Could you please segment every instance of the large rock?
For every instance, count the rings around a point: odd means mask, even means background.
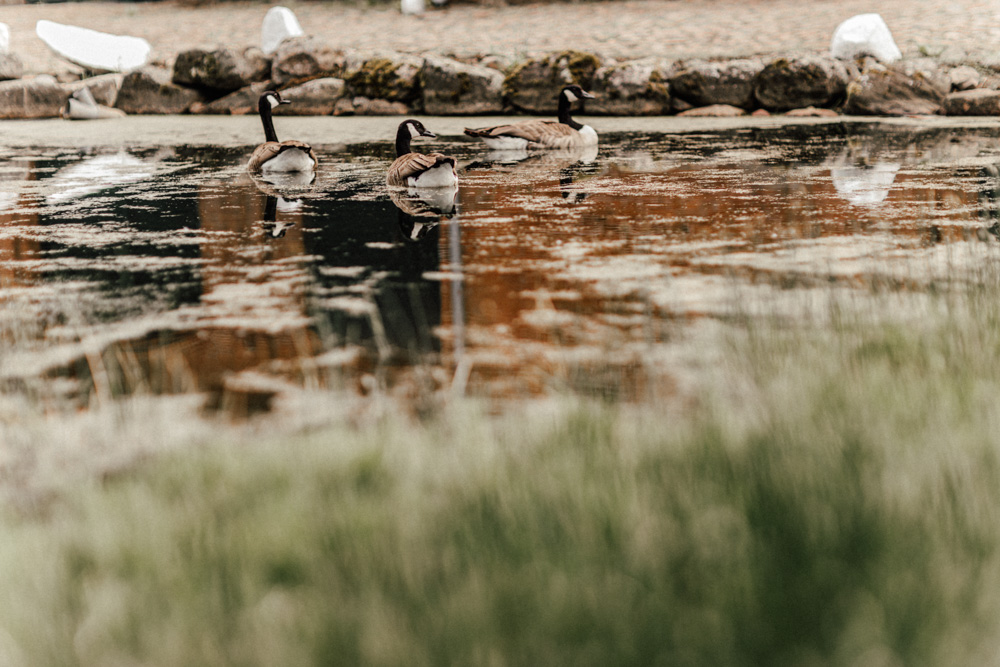
[[[260,95],[270,88],[268,82],[258,82],[223,97],[207,103],[198,102],[192,105],[189,110],[193,114],[201,114],[244,115],[258,112],[258,106]]]
[[[670,87],[664,72],[664,68],[653,61],[633,61],[618,64],[603,66],[595,72],[591,91],[597,98],[588,102],[587,109],[588,113],[615,115],[659,115],[669,113],[671,109]]]
[[[948,115],[1000,116],[1000,91],[988,89],[974,89],[951,93],[946,98],[944,104],[944,111]]]
[[[421,98],[420,83],[420,73],[423,62],[419,57],[402,54],[385,54],[366,59],[360,68],[348,74],[345,78],[351,95],[375,99],[403,102],[411,106]]]
[[[119,91],[123,82],[125,75],[118,73],[111,73],[92,77],[69,83],[62,84],[68,95],[72,95],[82,89],[87,88],[97,104],[111,107],[115,106]]]
[[[434,115],[465,115],[497,113],[503,109],[502,85],[504,78],[502,73],[492,68],[466,64],[436,55],[428,55],[424,59],[420,74],[424,112]]]
[[[713,61],[695,60],[679,63],[670,78],[671,94],[682,99],[696,107],[715,105],[729,105],[749,109],[755,105],[754,96],[755,77],[765,68],[761,59],[736,59],[727,61]]]
[[[348,57],[343,50],[336,49],[312,37],[294,37],[282,41],[273,56],[270,79],[277,86],[283,86],[293,82],[300,83],[310,79],[326,77],[342,78],[348,66]]]
[[[203,95],[198,91],[171,83],[171,75],[168,69],[150,66],[131,72],[124,77],[116,102],[116,107],[130,114],[179,114],[185,112],[194,104],[203,100]]]
[[[283,40],[304,35],[303,31],[294,13],[286,7],[276,6],[269,9],[264,18],[261,31],[261,51],[265,54],[274,54]]]
[[[0,80],[7,80],[20,78],[23,74],[24,69],[22,62],[19,57],[13,54],[0,53]]]
[[[330,77],[325,78],[314,79],[300,85],[288,88],[281,91],[282,98],[289,100],[291,104],[279,107],[280,115],[333,115],[337,102],[345,96],[346,86],[344,80]]]
[[[58,117],[70,94],[51,76],[44,75],[28,79],[22,79],[0,82],[0,118],[9,119],[39,118]]]
[[[844,110],[847,114],[893,116],[934,114],[939,111],[950,88],[950,81],[936,69],[932,63],[920,61],[887,66],[868,58],[860,75],[848,85]]]
[[[269,69],[264,58],[256,56],[261,52],[241,53],[233,49],[221,48],[210,51],[194,49],[179,53],[175,59],[172,80],[176,84],[201,90],[212,96],[220,96],[237,90],[269,76]]]
[[[833,57],[851,60],[864,56],[871,56],[885,63],[890,63],[900,59],[902,55],[892,36],[888,26],[878,13],[855,15],[841,23],[835,30],[831,43],[831,53]]]
[[[754,94],[761,106],[773,111],[782,111],[817,106],[825,106],[843,99],[851,74],[844,62],[831,57],[815,56],[805,56],[792,58],[780,58],[769,63],[755,78]]]
[[[507,76],[503,84],[503,91],[506,100],[519,109],[534,113],[550,114],[555,112],[558,106],[558,96],[564,86],[575,83],[589,91],[592,85],[595,72],[601,65],[598,57],[589,53],[574,51],[568,51],[542,58],[530,59],[514,67]]]

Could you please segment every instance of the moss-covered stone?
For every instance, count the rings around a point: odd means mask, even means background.
[[[843,101],[851,73],[843,61],[827,56],[805,56],[791,59],[779,58],[771,62],[757,75],[754,85],[754,94],[759,103],[765,108],[772,111],[782,111],[815,106],[820,107],[836,105]]]
[[[499,113],[503,107],[501,88],[503,76],[499,71],[485,67],[467,64],[439,56],[428,56],[424,60],[420,75],[424,109],[427,113],[438,115]]]
[[[592,54],[579,51],[566,51],[541,58],[526,60],[514,66],[505,77],[502,88],[504,98],[512,105],[522,110],[537,113],[552,113],[556,110],[558,93],[566,85],[575,83],[588,90],[593,85],[594,74],[601,65],[600,59]]]
[[[172,83],[179,85],[199,89],[210,95],[219,96],[242,88],[253,82],[262,72],[266,74],[267,68],[262,67],[256,60],[252,62],[242,54],[232,49],[218,49],[211,51],[193,49],[179,53],[175,60],[172,77]]]
[[[754,83],[756,77],[764,67],[764,63],[759,59],[736,59],[725,61],[715,61],[695,60],[679,63],[669,79],[672,94],[690,104],[699,107],[719,104],[735,106],[746,109],[754,108],[756,104],[754,96]]]
[[[346,80],[351,94],[374,99],[380,99],[410,103],[420,99],[420,81],[419,76],[421,61],[409,56],[401,56],[395,57],[377,57],[366,60],[358,69],[347,76]]]
[[[602,67],[595,72],[591,89],[597,99],[588,101],[587,111],[592,113],[614,115],[659,115],[669,113],[671,109],[671,102],[669,85],[656,62],[649,60],[628,62]]]

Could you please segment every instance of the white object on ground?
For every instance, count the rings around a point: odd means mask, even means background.
[[[84,87],[72,94],[67,102],[67,106],[63,111],[63,117],[72,120],[81,120],[124,117],[126,113],[119,109],[111,108],[98,104],[89,88]]]
[[[424,0],[401,0],[401,10],[404,15],[420,14],[424,12],[425,6]]]
[[[273,6],[266,14],[262,23],[261,34],[261,49],[264,54],[271,54],[275,52],[280,44],[285,39],[303,35],[304,33],[294,13],[288,8],[281,6]]]
[[[865,55],[870,55],[883,62],[889,63],[901,58],[902,54],[895,42],[887,25],[878,13],[855,15],[841,23],[835,30],[831,44],[831,54],[836,58],[852,59]]]
[[[902,165],[896,163],[878,162],[869,167],[847,166],[835,167],[831,169],[831,175],[834,187],[840,196],[852,205],[871,206],[882,203],[887,197],[896,175]]]
[[[138,68],[147,62],[151,49],[148,41],[137,37],[114,35],[76,26],[66,25],[40,19],[36,25],[36,34],[57,54],[73,63],[94,71],[122,72]]]
[[[0,54],[5,54],[9,52],[10,38],[10,33],[9,26],[5,23],[0,23]]]

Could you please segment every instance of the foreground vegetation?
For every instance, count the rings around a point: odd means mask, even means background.
[[[1000,467],[997,398],[1000,393],[1000,310],[990,289],[933,299],[918,324],[849,317],[832,308],[824,325],[792,331],[757,323],[728,350],[724,384],[708,389],[695,409],[566,403],[499,418],[485,415],[472,403],[456,403],[431,422],[419,426],[395,417],[363,429],[333,426],[297,437],[250,444],[225,443],[156,460],[93,486],[64,493],[42,512],[9,514],[0,523],[0,663],[7,665],[559,665],[963,665],[992,663],[1000,650]]]

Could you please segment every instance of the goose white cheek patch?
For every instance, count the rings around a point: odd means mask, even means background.
[[[568,90],[567,89],[564,93],[564,94],[568,101],[572,103],[578,100],[578,97],[572,92]]]
[[[272,109],[278,106],[280,104],[279,103],[275,96],[270,95],[269,94],[268,99],[270,106]]]
[[[408,125],[408,128],[413,139],[419,136],[420,136],[420,132],[412,123]]]

